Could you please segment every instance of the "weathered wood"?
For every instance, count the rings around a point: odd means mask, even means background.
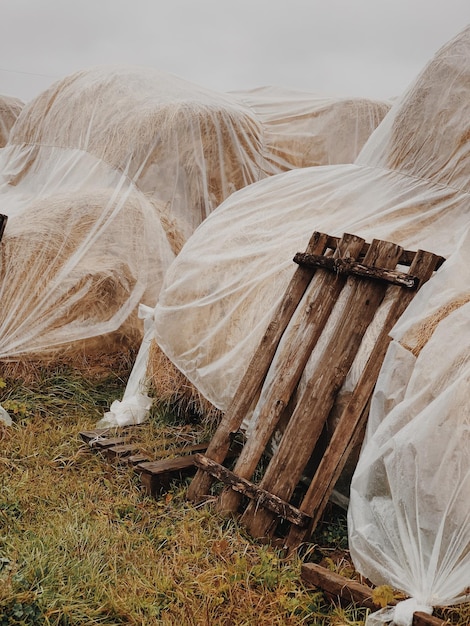
[[[140,463],[134,466],[134,470],[140,474],[141,483],[148,494],[154,497],[163,493],[169,489],[171,481],[178,477],[187,476],[193,474],[196,470],[195,459],[195,455],[187,455],[169,459]]]
[[[312,279],[302,301],[302,306],[293,320],[293,331],[287,329],[271,367],[275,373],[266,384],[259,401],[260,408],[256,416],[256,423],[250,427],[250,434],[241,452],[234,469],[236,475],[250,480],[276,427],[283,412],[296,388],[313,348],[317,342],[345,284],[347,278],[334,276],[327,272],[318,272]],[[346,233],[338,243],[338,247],[331,260],[335,259],[337,254],[345,255],[353,259],[359,254],[364,243],[363,239]],[[236,511],[239,505],[241,495],[227,488],[222,493],[216,507],[223,512]]]
[[[354,446],[359,443],[358,437],[362,432],[368,416],[367,406],[370,399],[391,338],[389,332],[401,316],[413,297],[414,293],[404,291],[398,287],[390,287],[388,293],[390,303],[387,314],[368,360],[356,385],[350,400],[341,415],[332,437],[299,508],[312,517],[311,527],[306,529],[291,528],[285,543],[291,549],[297,547],[315,528],[322,514],[336,482],[339,477]],[[418,250],[410,267],[410,272],[417,276],[420,284],[426,282],[432,275],[439,260],[437,256],[431,253]]]
[[[315,268],[322,268],[341,275],[352,275],[370,279],[380,280],[392,284],[411,289],[416,289],[419,283],[419,279],[411,274],[378,267],[371,267],[347,258],[334,258],[321,255],[313,255],[305,253],[297,253],[293,260],[300,265]]]
[[[385,294],[385,285],[380,282],[365,281],[353,276],[349,276],[343,291],[344,295],[342,312],[335,319],[322,353],[299,401],[288,423],[278,449],[273,456],[260,483],[260,487],[284,500],[289,500],[312,454],[334,402],[336,394],[343,384],[367,328]],[[274,531],[277,521],[270,511],[257,508],[250,502],[240,520],[254,537],[266,536]],[[380,266],[386,269],[395,267],[402,250],[399,246],[388,242],[373,240],[364,259],[365,265]]]
[[[415,255],[415,251],[402,250],[398,264],[406,266],[410,266],[414,259]],[[327,240],[327,244],[329,248],[336,249],[341,238],[329,235]],[[436,263],[436,270],[446,261],[445,257],[440,256],[436,255],[437,262]],[[364,243],[363,247],[361,251],[361,256],[364,257],[370,247],[370,243]]]
[[[263,506],[282,518],[286,519],[296,525],[303,527],[310,523],[311,519],[309,516],[301,512],[295,507],[266,491],[262,489],[219,464],[200,454],[195,454],[195,464],[200,468],[226,484],[242,495],[246,496],[255,502],[257,506]]]
[[[110,438],[106,437],[98,438],[89,442],[90,447],[102,450],[115,446],[128,443],[128,438],[124,437],[112,437]]]
[[[0,214],[0,242],[2,238],[5,230],[6,225],[8,220],[8,216],[4,215],[5,214]]]
[[[111,460],[128,458],[132,453],[136,453],[140,450],[138,444],[134,443],[125,443],[123,444],[115,445],[110,447],[106,447],[104,451],[105,455]]]
[[[324,591],[327,596],[333,601],[337,601],[344,606],[355,604],[369,609],[373,611],[380,610],[381,606],[373,601],[373,589],[356,581],[348,579],[334,572],[313,563],[307,563],[302,565],[301,570],[301,579],[306,585],[318,588]],[[413,626],[443,626],[448,622],[422,612],[415,612],[413,618]],[[397,603],[392,601],[391,606]]]
[[[280,340],[312,277],[312,270],[298,266],[282,299],[257,349],[219,426],[207,450],[206,456],[222,464],[227,454],[233,437],[237,433],[246,414],[260,390],[262,383],[270,365]],[[201,470],[197,472],[188,489],[187,496],[189,500],[197,501],[209,492],[213,479],[209,474]],[[312,236],[307,247],[307,252],[314,254],[323,254],[326,250],[328,235],[316,231]]]

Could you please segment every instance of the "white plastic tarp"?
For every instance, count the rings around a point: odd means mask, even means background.
[[[343,97],[321,96],[306,92],[275,86],[269,86],[229,93],[250,108],[263,125],[267,158],[275,164],[280,171],[296,168],[322,165],[352,163],[373,131],[379,124],[390,108],[391,102],[355,97]]]
[[[9,218],[0,249],[1,269],[0,359],[43,358],[91,347],[99,353],[123,349],[126,341],[138,346],[143,333],[136,313],[140,302],[155,304],[166,269],[185,240],[208,214],[235,190],[272,173],[270,164],[265,169],[261,125],[247,108],[238,101],[152,69],[129,66],[104,66],[78,72],[55,83],[23,108],[5,146],[0,152],[0,199],[3,213]]]
[[[1,269],[0,360],[56,358],[66,353],[124,351],[128,344],[138,346],[143,332],[137,313],[139,304],[154,306],[167,268],[193,231],[220,203],[236,190],[294,165],[286,160],[281,163],[270,153],[271,147],[265,141],[265,123],[253,108],[232,95],[217,93],[151,68],[128,66],[103,66],[83,70],[58,81],[23,108],[5,146],[0,152],[0,199],[3,211],[9,218],[0,251]],[[360,107],[350,111],[351,126],[348,137],[354,147],[377,125],[389,105],[362,101]],[[285,114],[286,102],[278,98],[273,105],[280,116]],[[315,135],[329,132],[325,125]],[[328,151],[336,148],[330,141]]]

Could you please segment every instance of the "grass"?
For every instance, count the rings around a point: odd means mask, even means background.
[[[155,499],[144,494],[137,474],[127,465],[112,465],[80,440],[79,431],[92,429],[113,399],[122,397],[124,379],[119,376],[90,380],[74,371],[58,370],[40,373],[30,381],[8,380],[1,391],[0,401],[13,417],[12,427],[0,426],[0,625],[167,625],[306,625],[359,626],[364,623],[365,611],[351,607],[345,610],[331,606],[320,591],[304,588],[300,577],[301,555],[285,556],[271,547],[263,546],[247,536],[234,519],[220,518],[209,506],[197,507],[185,500],[186,483],[176,481],[170,491]],[[194,425],[185,424],[166,411],[157,410],[148,424],[138,428],[143,446],[150,450],[167,445],[169,452],[176,436],[196,440],[208,435]],[[323,558],[330,567],[336,567],[333,554],[340,554],[346,566],[345,520],[327,521],[317,532],[316,558]]]

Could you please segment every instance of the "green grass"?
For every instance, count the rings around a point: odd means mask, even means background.
[[[304,588],[300,576],[301,558],[298,554],[285,558],[283,554],[248,537],[234,519],[221,518],[208,506],[195,506],[185,500],[186,483],[176,481],[169,492],[154,500],[143,492],[138,475],[126,464],[111,464],[81,441],[79,431],[92,429],[113,399],[122,397],[125,381],[117,376],[92,380],[72,371],[59,369],[41,374],[31,381],[8,380],[1,391],[0,402],[12,413],[13,427],[0,426],[0,626],[13,625],[180,625],[306,625],[361,626],[366,615],[363,610],[333,608],[319,591]],[[171,451],[175,436],[196,441],[208,434],[160,409],[156,410],[149,423],[137,429],[143,447],[149,450],[165,447]],[[325,543],[317,557],[330,559],[328,549],[345,554],[345,519],[320,526],[316,540]]]

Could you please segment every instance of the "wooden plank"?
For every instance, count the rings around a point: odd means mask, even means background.
[[[258,394],[280,340],[312,277],[312,270],[298,266],[282,299],[255,353],[227,411],[212,439],[206,454],[210,458],[219,463],[223,462],[228,452],[231,442],[238,431],[247,412]],[[208,494],[213,480],[209,474],[201,470],[196,473],[188,489],[187,496],[189,500],[196,501]],[[311,238],[306,251],[313,254],[323,254],[327,246],[328,235],[316,231]]]
[[[105,448],[104,452],[108,459],[113,460],[119,459],[123,459],[129,457],[133,453],[137,453],[139,450],[139,445],[135,443],[124,443]]]
[[[234,473],[241,478],[251,479],[271,437],[275,431],[281,416],[296,388],[314,346],[317,342],[345,284],[347,278],[334,276],[328,272],[321,271],[313,277],[303,300],[301,309],[295,317],[294,330],[279,348],[280,353],[275,356],[275,363],[270,367],[275,368],[275,373],[266,384],[259,401],[261,407],[256,417],[256,422],[250,429],[250,434],[241,452],[234,469]],[[353,259],[359,254],[364,243],[363,239],[346,233],[339,243],[332,260],[339,254],[347,256]],[[225,489],[218,500],[217,508],[223,512],[236,511],[241,498],[240,494],[230,489]]]
[[[200,454],[195,454],[195,463],[197,466],[231,487],[235,491],[257,502],[256,503],[270,510],[279,516],[293,523],[302,527],[310,523],[310,517],[301,512],[295,507],[244,479],[227,469],[223,466]]]
[[[413,292],[405,291],[399,287],[390,287],[388,293],[391,303],[372,351],[354,390],[350,400],[339,419],[338,424],[299,508],[312,517],[312,526],[306,529],[291,528],[285,543],[291,549],[296,547],[309,536],[316,526],[322,514],[336,482],[339,477],[354,446],[359,443],[358,437],[363,431],[368,415],[367,405],[370,399],[391,338],[389,332],[406,308],[414,296]],[[418,250],[409,270],[418,278],[420,285],[424,284],[433,274],[439,259],[435,254]]]
[[[348,579],[334,572],[313,563],[307,563],[302,565],[301,570],[301,579],[308,586],[312,586],[323,590],[330,599],[339,601],[344,607],[353,604],[365,607],[373,611],[380,610],[381,606],[373,601],[373,589],[356,581]],[[422,612],[415,612],[413,618],[413,626],[443,626],[449,622]],[[396,605],[396,602],[392,602],[390,606]]]
[[[416,252],[407,250],[402,250],[398,263],[399,265],[410,266],[414,259]],[[329,235],[327,241],[327,246],[333,249],[337,248],[340,239],[341,238]],[[445,257],[440,256],[436,255],[437,261],[436,266],[436,270],[446,261]],[[361,251],[361,257],[365,256],[370,246],[370,243],[364,243],[363,247]]]
[[[272,458],[260,483],[260,487],[284,500],[288,501],[300,479],[322,431],[325,422],[334,403],[336,394],[343,384],[366,330],[383,298],[385,291],[384,283],[367,281],[351,276],[347,279],[341,315],[337,315],[322,354],[289,421],[279,446]],[[274,531],[277,521],[270,511],[256,508],[253,503],[249,504],[240,520],[254,537],[266,536]],[[366,265],[394,268],[400,256],[402,249],[398,246],[389,242],[373,240],[364,259]]]
[[[161,494],[169,489],[172,480],[178,477],[192,475],[196,470],[195,459],[195,455],[187,455],[170,459],[165,459],[158,461],[146,462],[137,464],[134,469],[140,474],[141,482],[146,492],[150,495],[154,497]]]
[[[347,258],[340,258],[336,259],[320,255],[313,255],[305,253],[297,253],[294,257],[294,262],[312,268],[322,268],[338,274],[359,276],[365,278],[379,280],[410,289],[416,289],[420,280],[411,274],[378,267],[371,267]]]
[[[103,437],[101,438],[97,438],[94,442],[93,440],[89,442],[90,447],[94,449],[104,450],[111,447],[119,445],[128,443],[128,437],[113,437],[111,438]]]

